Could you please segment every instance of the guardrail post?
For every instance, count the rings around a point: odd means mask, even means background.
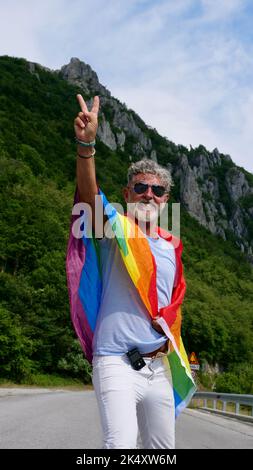
[[[197,392],[194,394],[194,398],[197,402],[197,406],[202,407],[201,400],[204,408],[208,408],[208,402],[211,401],[210,407],[213,407],[213,410],[217,410],[221,408],[221,410],[229,415],[228,404],[232,403],[235,407],[234,415],[240,415],[241,411],[241,405],[244,406],[250,407],[250,413],[253,418],[253,394],[232,394],[226,393],[204,392]],[[219,406],[217,409],[217,401],[221,401],[221,407]]]

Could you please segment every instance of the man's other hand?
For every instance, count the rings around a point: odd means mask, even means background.
[[[161,326],[158,324],[156,319],[160,318],[158,317],[154,317],[156,318],[152,319],[152,327],[158,332],[162,334],[164,334],[164,332]]]

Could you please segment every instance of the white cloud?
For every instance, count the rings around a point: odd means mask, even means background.
[[[244,9],[246,4],[245,0],[200,0],[201,5],[202,9],[202,20],[208,22],[226,21],[232,16],[236,14]]]
[[[158,0],[154,2],[147,0],[130,0],[126,2],[115,0],[46,0],[41,1],[29,0],[4,2],[0,0],[0,53],[24,57],[52,68],[59,68],[73,56],[88,62],[98,74],[100,80],[113,94],[139,113],[147,123],[176,143],[196,146],[203,143],[210,150],[217,146],[223,153],[230,153],[235,162],[253,172],[253,160],[251,155],[252,141],[252,95],[253,67],[252,63],[253,47],[249,35],[244,37],[246,22],[245,10],[248,0]]]
[[[11,56],[22,57],[35,61],[40,61],[43,65],[47,65],[48,56],[50,53],[50,44],[46,43],[48,49],[44,50],[44,45],[42,39],[45,33],[50,35],[50,31],[59,19],[59,12],[64,4],[63,0],[44,1],[22,0],[22,2],[15,0],[8,0],[8,2],[0,1],[0,55],[7,54]]]

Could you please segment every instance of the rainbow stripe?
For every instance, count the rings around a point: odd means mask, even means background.
[[[78,217],[72,215],[69,240],[67,251],[66,269],[72,321],[86,358],[92,363],[92,341],[100,305],[102,286],[102,281],[99,263],[99,249],[96,240],[84,236],[78,239],[73,236],[72,228]],[[168,232],[156,227],[159,235],[174,245],[177,265],[176,274],[176,280],[173,290],[171,304],[159,311],[160,318],[158,321],[168,338],[169,344],[169,354],[163,358],[165,365],[170,369],[172,377],[175,403],[176,417],[188,403],[196,389],[190,370],[188,360],[181,337],[181,307],[186,289],[181,258],[183,248],[182,242]],[[157,316],[158,306],[156,283],[156,266],[155,261],[146,238],[142,236],[140,230],[131,219],[118,213],[115,209],[107,200],[103,192],[99,190],[105,211],[118,244],[121,255],[126,268],[137,290],[151,317]],[[74,203],[78,202],[78,191],[76,190]],[[85,214],[82,220],[85,226]]]

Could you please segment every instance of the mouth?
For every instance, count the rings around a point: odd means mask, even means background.
[[[136,206],[139,207],[145,206],[150,208],[153,209],[157,209],[157,204],[155,202],[151,201],[138,201],[140,202],[136,203]]]
[[[134,214],[135,218],[140,221],[151,222],[152,220],[156,220],[158,215],[158,205],[153,202],[148,201],[140,201],[138,202],[133,204],[133,206],[130,206],[130,213]]]

